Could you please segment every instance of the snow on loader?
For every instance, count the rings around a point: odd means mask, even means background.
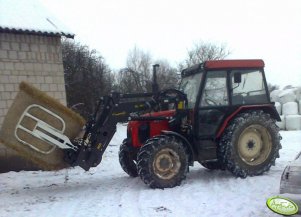
[[[79,166],[86,170],[99,164],[106,149],[116,130],[116,123],[128,121],[127,136],[120,147],[119,158],[121,166],[126,173],[133,177],[140,176],[144,183],[153,188],[167,188],[179,185],[185,178],[189,167],[197,161],[208,169],[215,169],[228,170],[238,177],[259,175],[269,170],[279,156],[280,140],[279,130],[275,123],[281,120],[274,105],[270,100],[264,72],[264,62],[260,60],[215,60],[202,63],[183,70],[181,74],[182,78],[179,89],[169,89],[159,91],[156,76],[157,65],[153,65],[153,91],[149,93],[126,94],[114,93],[101,97],[91,118],[83,127],[84,132],[77,136],[83,123],[82,119],[69,110],[48,100],[40,105],[39,102],[33,102],[43,111],[41,116],[33,114],[30,110],[33,105],[26,105],[21,108],[17,106],[20,98],[15,101],[4,122],[0,136],[4,144],[14,148],[22,154],[32,159],[51,168],[68,166]],[[36,144],[44,144],[44,151],[29,142],[34,139]],[[22,131],[23,137],[28,136],[27,140],[17,137]],[[57,167],[49,163],[50,157],[53,162],[57,161]],[[13,107],[22,111],[15,113]],[[28,123],[22,120],[26,117]],[[54,122],[61,127],[55,126]]]

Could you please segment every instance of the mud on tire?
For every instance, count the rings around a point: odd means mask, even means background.
[[[275,161],[279,156],[279,149],[281,149],[279,129],[276,124],[276,120],[270,117],[270,115],[260,110],[240,114],[230,123],[223,134],[218,147],[218,157],[222,164],[224,164],[228,170],[236,176],[244,178],[248,176],[252,176],[259,175],[269,170],[272,165],[275,165]]]
[[[182,142],[178,139],[172,136],[158,136],[147,140],[146,144],[142,146],[138,154],[137,160],[138,173],[143,182],[148,185],[152,188],[170,188],[181,184],[182,180],[184,180],[188,171],[188,155],[185,147]]]
[[[120,147],[119,154],[119,160],[121,167],[129,176],[133,177],[137,177],[138,175],[136,161],[137,154],[133,152],[131,152],[129,146],[127,142],[127,139],[125,139],[121,145]]]

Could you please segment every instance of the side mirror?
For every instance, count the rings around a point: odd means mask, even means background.
[[[234,74],[234,83],[241,83],[241,72],[237,72],[235,73]]]

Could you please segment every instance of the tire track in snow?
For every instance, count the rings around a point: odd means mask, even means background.
[[[60,216],[58,215],[53,215],[53,213],[64,213],[64,217],[99,216],[108,216],[112,217],[112,214],[116,214],[116,212],[120,209],[118,205],[122,194],[117,192],[122,192],[122,186],[120,186],[119,181],[115,182],[113,177],[112,180],[107,179],[103,180],[98,178],[96,183],[95,180],[90,179],[91,182],[86,182],[77,186],[73,186],[73,193],[66,195],[63,199],[64,206],[58,202],[53,206],[51,208],[49,217],[54,216]]]
[[[131,178],[133,179],[124,187],[124,191],[121,196],[121,199],[120,204],[122,208],[121,211],[121,215],[119,216],[126,217],[139,216],[143,216],[142,214],[140,196],[141,191],[145,188],[144,184],[141,181],[139,177],[135,178]],[[129,181],[128,178],[127,181]]]

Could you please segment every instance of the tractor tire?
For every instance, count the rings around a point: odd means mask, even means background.
[[[121,167],[129,176],[133,177],[137,177],[138,175],[136,162],[136,154],[130,151],[129,146],[127,142],[127,139],[125,139],[121,145],[120,147],[119,154],[119,160]]]
[[[204,162],[200,163],[201,165],[207,169],[212,170],[225,170],[225,168],[219,161],[215,161],[213,162]]]
[[[189,157],[186,150],[185,146],[183,145],[182,141],[172,136],[164,136],[160,135],[147,140],[146,144],[142,146],[138,153],[138,165],[137,163],[138,170],[138,174],[145,184],[152,188],[171,188],[180,185],[185,178],[188,171],[188,161]]]
[[[269,170],[272,165],[275,165],[275,161],[279,156],[279,149],[281,149],[279,129],[276,124],[276,119],[271,118],[269,114],[259,110],[240,114],[228,125],[220,141],[218,149],[218,158],[225,167],[237,177],[245,178],[248,176],[260,175]]]

